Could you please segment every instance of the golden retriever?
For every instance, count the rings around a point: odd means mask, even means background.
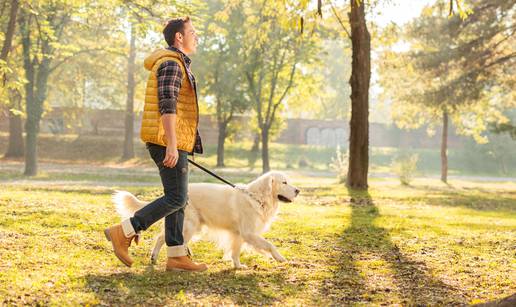
[[[225,258],[231,258],[235,268],[241,268],[246,267],[240,263],[240,254],[243,244],[246,243],[261,253],[272,256],[276,261],[283,262],[287,260],[277,251],[275,246],[260,235],[268,230],[278,211],[280,202],[292,202],[299,193],[299,189],[292,185],[283,173],[272,171],[264,174],[246,185],[239,185],[235,188],[227,185],[208,183],[189,183],[188,204],[185,208],[185,216],[183,228],[184,243],[187,244],[193,236],[200,233],[203,227],[207,228],[209,236],[225,251]],[[118,213],[125,219],[147,204],[138,199],[129,192],[117,191],[113,197]],[[151,262],[155,264],[160,250],[165,242],[164,229],[156,238],[156,242],[151,254]]]

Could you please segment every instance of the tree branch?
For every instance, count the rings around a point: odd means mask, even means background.
[[[343,22],[339,16],[338,13],[335,8],[332,2],[333,1],[329,1],[332,11],[334,15],[337,19],[343,29],[346,33],[349,39],[351,39],[351,35],[349,31],[345,26]]]
[[[266,114],[265,118],[267,122],[269,119],[270,114],[271,110],[271,106],[273,105],[273,100],[279,74],[281,71],[283,67],[284,60],[286,55],[287,49],[284,49],[283,53],[281,57],[280,64],[278,65],[276,55],[274,58],[274,63],[272,71],[273,75],[271,82],[270,94],[269,96]]]
[[[65,58],[58,63],[52,67],[50,68],[50,72],[52,72],[56,69],[61,65],[68,61],[70,59],[80,54],[85,54],[83,53],[89,54],[93,53],[96,51],[102,51],[105,49],[101,48],[93,48],[91,49],[83,49],[77,52],[72,55]]]
[[[286,96],[286,95],[292,86],[296,68],[297,64],[297,62],[295,62],[292,67],[291,74],[290,72],[289,82],[283,93],[277,103],[275,103],[270,119],[270,120],[267,124],[269,129],[272,124],[274,119],[275,113],[277,109],[282,102]]]
[[[490,63],[483,67],[485,68],[489,68],[489,67],[503,63],[516,57],[516,52],[512,52],[514,53],[509,54],[494,61]]]
[[[147,12],[147,14],[154,18],[159,18],[160,20],[163,16],[157,13],[156,13],[149,8],[145,6],[140,4],[133,1],[125,0],[124,3],[135,6],[137,8],[141,11],[143,11]],[[136,12],[134,12],[139,18],[143,19],[143,16],[142,16]]]

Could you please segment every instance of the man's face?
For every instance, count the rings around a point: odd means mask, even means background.
[[[195,30],[193,26],[191,21],[188,22],[184,24],[184,35],[180,35],[182,36],[182,43],[181,47],[183,52],[188,55],[193,54],[197,51],[196,50],[198,42],[198,38]]]

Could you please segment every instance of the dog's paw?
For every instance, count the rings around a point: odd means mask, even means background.
[[[279,254],[274,257],[276,261],[281,262],[285,262],[287,261],[284,257]]]
[[[234,265],[234,269],[239,270],[243,270],[248,269],[248,266],[243,264],[238,264],[240,265]]]

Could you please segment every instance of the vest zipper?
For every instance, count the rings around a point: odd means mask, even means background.
[[[197,92],[196,84],[194,83],[190,77],[190,74],[188,74],[188,69],[189,69],[186,64],[183,57],[181,55],[181,59],[185,69],[185,72],[194,91],[195,97],[197,118],[195,126],[195,132],[193,145],[191,150],[190,152],[194,157],[194,152],[197,136],[198,131],[199,115],[199,110]]]

